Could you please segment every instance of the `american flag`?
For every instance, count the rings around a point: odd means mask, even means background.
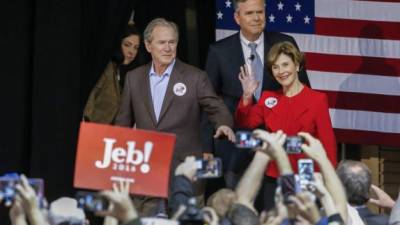
[[[361,144],[376,144],[388,146],[400,146],[400,0],[267,0],[266,5],[266,30],[283,32],[293,36],[296,40],[300,48],[306,55],[306,66],[312,88],[326,93],[329,99],[330,115],[338,142]],[[218,40],[237,32],[238,28],[233,19],[233,0],[216,0],[216,36]]]

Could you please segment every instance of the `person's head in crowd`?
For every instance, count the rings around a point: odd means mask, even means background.
[[[151,55],[155,72],[159,74],[164,72],[167,67],[171,64],[176,57],[177,47],[179,37],[179,33],[178,28],[176,24],[172,22],[162,18],[156,18],[149,23],[145,29],[144,33],[144,37],[145,45],[147,50]]]
[[[234,0],[233,3],[235,11],[234,16],[235,21],[240,27],[241,33],[244,37],[250,41],[254,41],[258,39],[264,30],[265,26],[265,0]]]
[[[125,65],[126,66],[136,64],[135,62],[137,61],[141,38],[140,36],[140,32],[137,27],[133,24],[129,23],[125,28],[123,32],[122,38],[120,43],[120,47],[116,52],[113,57],[113,60],[117,62],[119,64]]]
[[[286,41],[284,42],[279,42],[273,45],[270,50],[267,57],[266,62],[269,69],[275,80],[281,85],[283,89],[296,85],[300,84],[299,76],[298,73],[304,64],[304,58],[303,54],[299,51],[297,47],[290,42]]]
[[[238,203],[235,203],[231,208],[228,213],[228,218],[230,221],[232,225],[256,225],[260,224],[259,218],[257,214],[252,210],[248,207]]]
[[[224,218],[231,207],[236,200],[237,198],[236,193],[232,190],[225,188],[223,188],[214,193],[208,198],[207,203],[206,205],[210,207],[214,208],[219,218]]]
[[[367,203],[369,199],[369,193],[371,186],[371,173],[368,167],[364,163],[357,161],[349,160],[345,160],[340,163],[337,169],[337,173],[344,186],[348,202],[352,205],[358,206],[363,205]]]
[[[268,211],[265,210],[261,212],[260,217],[260,223],[262,224],[275,225],[279,225],[283,223],[284,221],[288,219],[288,211],[286,207],[283,203],[282,201],[278,202],[277,201],[276,207]]]
[[[76,200],[72,198],[64,197],[62,197],[52,202],[50,205],[48,216],[48,220],[50,224],[51,225],[59,225],[66,224],[83,225],[88,223],[85,219],[85,214],[83,210],[79,208],[78,209],[78,204]]]

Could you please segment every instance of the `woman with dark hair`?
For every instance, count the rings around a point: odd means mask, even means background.
[[[120,49],[114,54],[94,88],[92,90],[84,110],[84,120],[91,122],[109,124],[113,123],[119,108],[121,95],[126,73],[131,70],[143,64],[138,56],[138,51],[140,47],[140,33],[136,27],[132,24],[128,24],[126,28],[121,42]]]

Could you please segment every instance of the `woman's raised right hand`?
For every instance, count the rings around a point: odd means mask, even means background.
[[[244,64],[244,65],[240,67],[239,79],[241,83],[243,91],[243,98],[244,100],[248,100],[251,99],[255,92],[259,84],[259,81],[256,80],[254,75],[250,70],[249,66],[246,64]]]

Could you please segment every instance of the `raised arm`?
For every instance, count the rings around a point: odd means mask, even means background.
[[[309,134],[304,132],[300,132],[299,135],[306,139],[307,144],[303,144],[302,147],[303,151],[311,158],[318,163],[325,182],[325,185],[330,194],[331,194],[340,214],[341,214],[343,221],[347,221],[347,201],[345,192],[342,184],[339,178],[336,173],[334,168],[327,156],[325,151],[320,141],[316,139]]]
[[[262,152],[257,151],[254,156],[254,157],[249,166],[240,180],[236,188],[236,193],[238,197],[237,202],[246,206],[254,211],[256,211],[254,207],[254,201],[261,186],[262,181],[266,167],[271,158],[266,154]]]
[[[192,182],[196,179],[195,175],[196,175],[197,168],[196,164],[195,157],[191,156],[190,157],[186,157],[185,161],[179,164],[175,171],[175,176],[172,178],[171,193],[169,205],[170,212],[173,214],[179,209],[180,205],[185,205],[190,198],[194,196],[194,192]]]
[[[20,177],[21,183],[16,185],[16,189],[18,193],[18,195],[21,201],[21,205],[24,210],[24,211],[29,222],[29,224],[34,225],[41,225],[46,224],[45,218],[44,217],[39,207],[38,200],[38,199],[34,190],[30,184],[29,185],[28,179],[24,176],[26,175],[21,175]]]
[[[256,149],[257,151],[252,161],[242,177],[236,189],[236,193],[238,197],[238,202],[254,210],[254,206],[253,206],[255,198],[261,186],[261,184],[265,171],[266,167],[271,159],[276,159],[281,173],[282,174],[292,174],[293,172],[289,162],[287,156],[282,147],[286,136],[281,130],[276,133],[272,133],[272,134],[262,130],[256,130],[252,133],[255,137],[263,141],[262,146]]]

